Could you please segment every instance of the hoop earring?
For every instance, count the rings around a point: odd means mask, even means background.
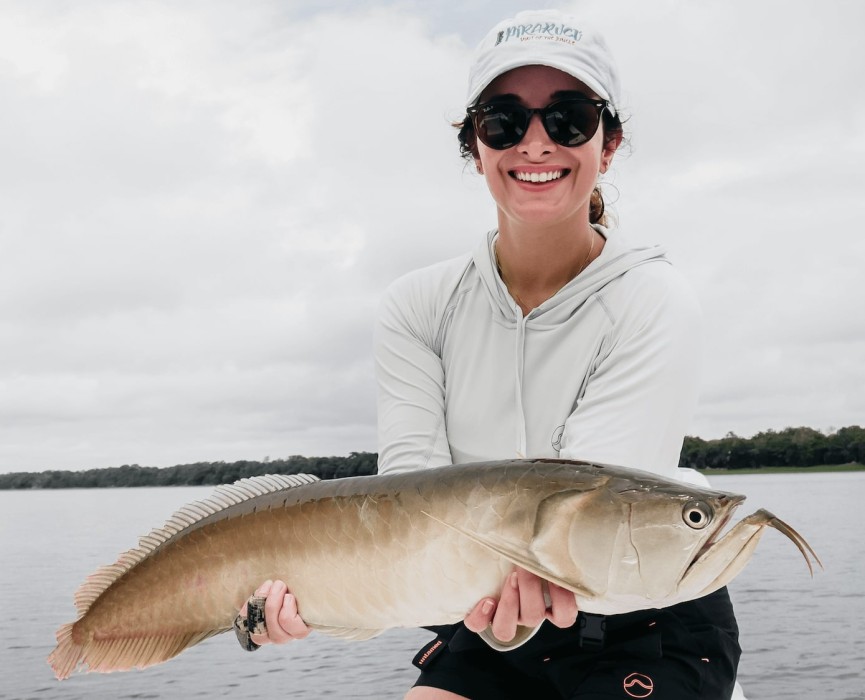
[[[600,223],[604,220],[605,210],[605,202],[599,185],[596,185],[592,193],[590,211],[590,223]]]

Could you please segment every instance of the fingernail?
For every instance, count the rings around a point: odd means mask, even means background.
[[[270,591],[272,587],[273,583],[271,580],[266,580],[260,587],[256,593],[258,595],[267,595]]]
[[[518,577],[517,572],[513,572],[510,579],[510,583],[513,588],[517,588],[518,586]]]
[[[493,609],[494,603],[492,600],[486,599],[483,604],[481,611],[483,614],[487,614]]]

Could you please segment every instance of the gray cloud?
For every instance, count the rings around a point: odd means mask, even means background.
[[[255,3],[111,3],[93,0],[43,9],[23,1],[6,3],[0,12],[0,320],[0,471],[178,462],[375,450],[371,334],[376,305],[386,284],[411,269],[467,251],[496,219],[483,181],[460,162],[450,121],[460,115],[470,48],[499,15],[518,9],[515,3],[476,2],[445,9],[442,3]],[[859,3],[780,3],[592,2],[569,3],[603,27],[622,66],[633,149],[616,163],[608,185],[622,229],[635,238],[664,243],[696,289],[706,313],[705,381],[694,431],[707,437],[803,424],[826,428],[861,422],[864,336],[859,270],[865,247],[857,231],[862,215],[865,103],[856,72],[864,53],[852,33],[865,17]]]

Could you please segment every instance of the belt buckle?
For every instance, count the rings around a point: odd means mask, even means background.
[[[578,621],[579,623],[579,644],[580,648],[588,651],[599,651],[604,647],[604,643],[606,630],[606,616],[602,615],[580,612]]]

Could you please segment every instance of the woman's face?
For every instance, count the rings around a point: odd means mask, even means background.
[[[584,226],[588,225],[590,196],[597,182],[598,173],[606,170],[618,143],[618,138],[605,146],[602,125],[589,141],[577,147],[567,147],[556,144],[546,133],[539,116],[535,113],[521,142],[505,150],[493,150],[478,140],[476,164],[485,177],[490,191],[497,204],[500,230],[515,225],[549,226],[553,225]],[[525,66],[504,73],[492,82],[481,95],[481,103],[506,95],[531,108],[541,108],[562,97],[560,93],[578,92],[588,97],[597,99],[597,95],[575,78],[559,70],[544,66]],[[546,173],[548,178],[545,182],[529,182],[518,179],[532,173]]]

